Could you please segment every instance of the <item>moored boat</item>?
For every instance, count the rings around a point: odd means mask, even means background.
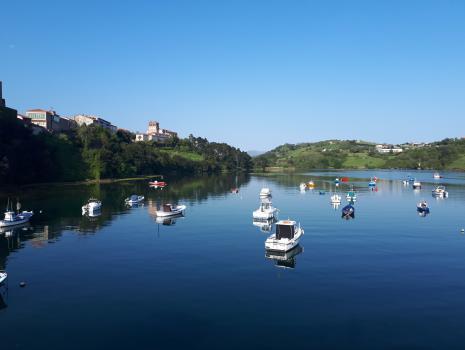
[[[265,242],[265,246],[266,250],[273,251],[277,251],[284,252],[288,251],[297,246],[301,237],[304,233],[304,229],[293,220],[281,220],[276,223],[276,229],[275,234],[272,234]]]
[[[375,178],[371,178],[369,183],[369,187],[375,187],[377,184],[377,179]]]
[[[87,213],[88,214],[92,214],[101,210],[102,204],[102,202],[101,201],[94,198],[90,198],[86,204],[82,206],[82,211],[83,215]]]
[[[131,195],[131,196],[125,199],[125,203],[129,205],[133,205],[138,204],[144,200],[144,196],[135,195]]]
[[[33,215],[33,211],[25,211],[19,212],[20,207],[21,209],[21,205],[18,201],[17,206],[17,208],[18,212],[13,211],[12,206],[12,204],[8,201],[6,210],[4,214],[4,219],[0,221],[0,227],[6,227],[20,225],[27,223]]]
[[[314,182],[312,180],[307,183],[307,187],[310,189],[313,189],[315,186]]]
[[[162,210],[157,210],[156,212],[156,216],[162,217],[175,216],[181,214],[185,211],[186,207],[185,205],[179,205],[165,204],[162,206]]]
[[[420,213],[429,213],[430,210],[428,204],[425,200],[423,200],[417,204],[417,211]]]
[[[445,186],[438,186],[432,191],[432,195],[438,197],[448,197],[448,192],[446,190]]]
[[[271,197],[271,190],[268,188],[262,188],[260,192],[260,197],[263,198]]]
[[[414,190],[415,189],[421,189],[422,186],[420,181],[419,181],[415,179],[412,186]]]
[[[155,180],[156,181],[150,181],[149,184],[150,187],[158,188],[158,187],[162,188],[168,185],[167,184],[167,183],[163,181],[159,181]]]
[[[253,219],[256,220],[262,220],[266,221],[267,220],[276,218],[278,210],[277,208],[273,207],[272,202],[270,198],[263,198],[261,201],[260,206],[257,210],[253,211]]]
[[[302,183],[299,185],[300,191],[305,191],[307,188],[306,184],[304,183]]]
[[[433,174],[433,178],[436,179],[440,179],[443,177],[438,173],[437,172]]]

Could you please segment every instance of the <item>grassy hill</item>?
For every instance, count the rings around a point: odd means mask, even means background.
[[[426,169],[438,169],[465,170],[465,139],[446,139],[445,140],[429,144],[416,148],[408,144],[403,146],[404,152],[397,154],[390,153],[382,154],[377,151],[374,143],[362,141],[348,140],[330,140],[313,143],[291,144],[285,144],[253,159],[255,169],[259,170],[280,169],[359,169],[382,168],[399,168],[414,169],[419,166]]]

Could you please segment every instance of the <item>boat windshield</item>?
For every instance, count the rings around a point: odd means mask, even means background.
[[[286,238],[290,239],[294,238],[295,230],[295,229],[293,225],[276,225],[276,238],[279,239]]]
[[[130,200],[133,201],[137,201],[138,200],[138,196],[136,195],[131,195]]]

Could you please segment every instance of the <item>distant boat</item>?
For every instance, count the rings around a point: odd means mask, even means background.
[[[416,180],[414,180],[413,185],[412,184],[413,189],[421,189],[422,186],[420,181]]]
[[[321,195],[325,195],[326,193],[324,190],[320,190],[319,193]]]
[[[266,239],[265,246],[266,250],[271,251],[276,251],[285,252],[290,250],[298,245],[301,237],[304,233],[304,230],[295,221],[289,220],[281,220],[276,223],[276,232]]]
[[[420,213],[424,213],[426,214],[430,212],[430,210],[427,202],[423,200],[417,204],[417,211]]]
[[[350,218],[354,218],[355,216],[355,208],[350,204],[349,204],[343,208],[342,211],[342,218],[348,219]]]
[[[125,203],[129,205],[133,205],[138,204],[144,200],[144,196],[132,195],[131,196],[125,199]]]
[[[438,173],[437,172],[433,174],[433,178],[436,179],[440,179],[443,177]]]
[[[445,186],[438,186],[432,191],[432,195],[438,197],[448,197],[448,192],[446,190]]]
[[[355,203],[357,199],[357,195],[355,189],[354,191],[353,185],[351,189],[352,190],[349,190],[346,196],[347,201],[354,203]]]
[[[8,276],[6,272],[7,271],[0,270],[0,286],[5,280],[6,282],[6,280]]]
[[[158,181],[157,180],[149,182],[149,186],[151,187],[158,188],[158,187],[162,188],[168,185],[167,184],[167,183],[163,181]]]
[[[304,183],[302,183],[299,185],[300,191],[305,191],[307,188],[306,184]]]
[[[183,213],[187,206],[183,205],[179,205],[165,204],[162,206],[162,210],[157,210],[155,215],[161,217],[176,216]]]
[[[349,178],[347,177],[342,177],[341,181],[344,182],[349,182]]]
[[[313,189],[315,186],[314,182],[312,180],[307,183],[307,187],[310,189]]]
[[[376,178],[371,178],[370,182],[369,183],[369,187],[375,187],[377,185]]]
[[[14,212],[12,208],[12,204],[8,199],[6,210],[4,214],[4,219],[0,221],[0,227],[6,227],[19,225],[27,223],[33,215],[33,211],[24,211],[16,213]],[[17,210],[21,209],[21,205],[18,201],[17,206]]]
[[[100,211],[102,206],[102,202],[101,201],[94,198],[90,198],[87,203],[83,206],[82,207],[82,214],[88,214],[92,215],[95,213]]]

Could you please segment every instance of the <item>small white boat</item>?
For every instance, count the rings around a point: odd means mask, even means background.
[[[436,179],[440,179],[443,177],[438,173],[437,172],[433,174],[433,178]]]
[[[415,179],[412,186],[414,190],[415,189],[421,189],[421,182]]]
[[[83,215],[87,213],[90,214],[92,214],[101,210],[102,205],[101,201],[98,200],[94,198],[90,198],[88,201],[88,203],[83,206],[82,207],[82,213]]]
[[[181,214],[185,211],[186,207],[185,205],[179,205],[165,204],[162,206],[162,210],[157,210],[156,212],[156,216],[162,217],[175,216]]]
[[[6,280],[8,276],[6,272],[7,271],[0,270],[0,284],[1,284]]]
[[[331,203],[334,204],[339,204],[341,203],[341,199],[342,199],[340,195],[336,194],[335,194],[331,196]]]
[[[299,185],[300,191],[305,191],[307,188],[306,184],[304,183],[302,183]]]
[[[125,203],[129,205],[133,205],[138,204],[144,200],[144,196],[132,195],[131,196],[125,199]]]
[[[256,220],[262,220],[266,221],[267,220],[276,218],[276,217],[278,210],[277,208],[273,207],[271,200],[268,198],[264,199],[261,200],[260,206],[257,210],[253,211],[253,219]]]
[[[265,242],[265,246],[266,250],[272,251],[276,251],[285,252],[290,250],[299,244],[300,239],[304,232],[303,228],[300,227],[300,224],[297,226],[296,222],[291,220],[281,220],[276,223],[276,233],[267,238]]]
[[[262,198],[271,197],[271,190],[268,188],[262,188],[260,192],[260,197]]]
[[[3,220],[0,220],[0,227],[6,227],[19,225],[27,223],[33,215],[33,211],[25,211],[19,212],[21,205],[18,201],[16,205],[18,213],[15,212],[12,207],[12,203],[8,200],[6,209]]]
[[[433,196],[440,197],[448,197],[448,192],[446,190],[445,186],[437,186],[432,192]]]

